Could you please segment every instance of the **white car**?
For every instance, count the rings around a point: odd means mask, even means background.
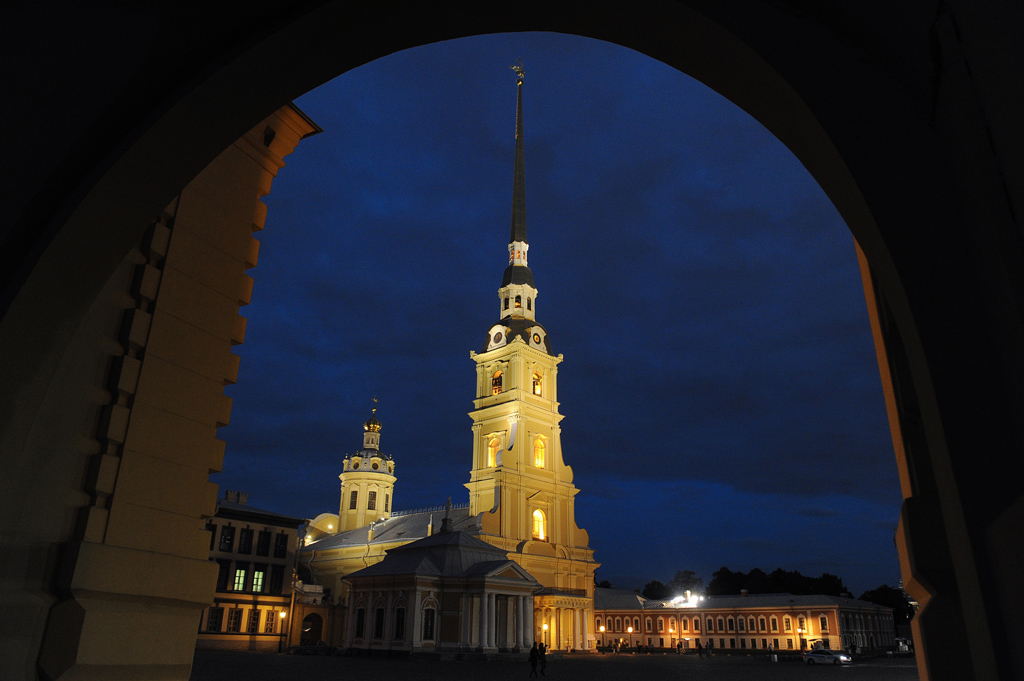
[[[848,664],[852,664],[852,660],[851,656],[841,651],[826,649],[812,649],[804,652],[802,657],[803,661],[810,665],[813,664],[831,664],[835,665]]]

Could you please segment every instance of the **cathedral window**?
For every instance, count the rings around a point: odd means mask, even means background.
[[[543,437],[537,437],[534,441],[534,466],[542,469],[545,465],[545,443]]]
[[[546,539],[546,525],[544,513],[539,508],[533,512],[533,538],[543,541]]]
[[[496,370],[492,376],[491,386],[492,388],[492,395],[496,395],[501,393],[503,389],[502,373],[501,370]]]
[[[518,294],[515,298],[514,306],[517,310],[522,308],[522,297]]]
[[[540,372],[535,372],[533,375],[532,388],[533,386],[533,394],[539,397],[542,393],[542,378]]]
[[[435,611],[432,607],[423,611],[423,634],[422,636],[423,640],[433,641],[435,637],[434,631],[435,627],[434,625]]]
[[[487,467],[496,467],[497,455],[500,448],[500,441],[498,437],[494,437],[489,441],[488,448],[488,452]]]
[[[405,628],[405,608],[400,607],[395,610],[394,623],[394,640],[399,641],[404,640]]]
[[[358,506],[357,507],[358,499],[358,490],[352,490],[350,497],[350,503],[349,510],[356,510]]]
[[[389,495],[385,493],[384,507],[384,511],[385,513],[389,513],[390,512],[389,507]]]
[[[367,510],[376,510],[376,492],[371,490],[368,494]]]

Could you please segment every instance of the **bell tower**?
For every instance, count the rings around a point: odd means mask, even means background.
[[[508,263],[499,288],[499,318],[488,331],[480,352],[469,353],[476,364],[476,385],[473,418],[473,457],[469,488],[471,514],[480,514],[481,538],[505,550],[546,587],[591,597],[595,564],[587,532],[575,525],[574,508],[575,489],[572,469],[563,463],[557,395],[557,369],[563,355],[555,355],[546,329],[536,319],[537,288],[526,257],[529,249],[526,230],[524,141],[523,136],[523,69],[515,65],[517,92],[513,201]]]
[[[364,423],[363,448],[352,455],[346,455],[343,461],[343,471],[340,475],[341,493],[338,517],[338,532],[359,528],[372,522],[390,517],[391,513],[394,484],[396,480],[394,473],[395,464],[391,457],[379,450],[381,424],[376,417],[377,407],[373,407],[370,418]]]

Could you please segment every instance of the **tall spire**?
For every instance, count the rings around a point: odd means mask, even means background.
[[[520,60],[516,65],[511,67],[517,75],[517,98],[515,143],[515,161],[510,243],[527,242],[526,223],[525,178],[525,163],[523,123],[522,89],[524,78],[524,71]]]

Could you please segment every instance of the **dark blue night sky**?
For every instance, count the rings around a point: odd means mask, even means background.
[[[466,500],[471,454],[470,420],[476,368],[470,357],[499,315],[497,291],[507,259],[514,147],[515,77],[508,65],[523,59],[529,259],[539,291],[537,315],[565,360],[559,369],[563,456],[575,473],[578,524],[589,531],[601,578],[626,589],[691,568],[708,580],[715,569],[785,569],[841,575],[855,593],[900,579],[893,539],[901,498],[853,239],[827,197],[791,153],[747,114],[691,78],[638,53],[606,43],[550,33],[482,36],[398,53],[343,75],[296,101],[326,132],[302,142],[272,186],[252,304],[241,311],[249,320],[239,382],[227,391],[235,400],[220,486],[248,491],[255,506],[306,517],[337,509],[342,456],[358,449],[373,395],[380,397],[381,447],[397,461],[396,510]]]

